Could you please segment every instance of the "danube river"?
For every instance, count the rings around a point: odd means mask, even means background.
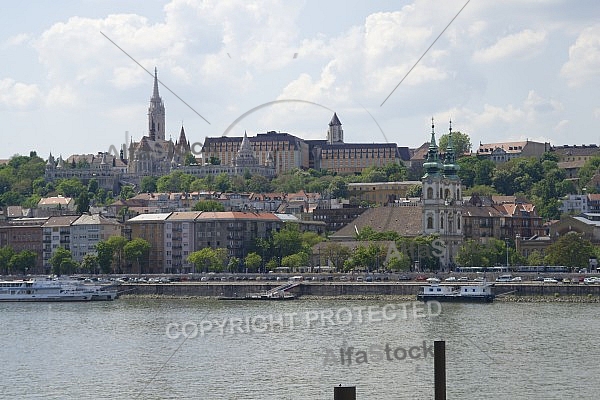
[[[447,394],[448,399],[471,398],[502,399],[597,399],[600,392],[600,348],[597,337],[600,331],[599,304],[586,303],[533,303],[453,304],[431,305],[428,309],[419,303],[388,301],[306,300],[281,302],[122,298],[112,302],[70,303],[0,303],[0,348],[3,356],[0,365],[0,399],[19,399],[333,399],[333,386],[356,386],[357,399],[433,399],[433,340],[446,340]]]

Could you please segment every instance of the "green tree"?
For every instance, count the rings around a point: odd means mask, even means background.
[[[241,261],[239,258],[235,257],[231,257],[228,262],[227,269],[229,273],[237,272],[239,269]]]
[[[119,196],[121,200],[126,200],[130,198],[135,196],[135,194],[133,186],[127,185],[126,185],[122,187],[120,192],[120,196]]]
[[[118,272],[122,271],[123,261],[125,257],[124,254],[124,248],[128,241],[125,237],[116,235],[108,238],[106,241],[109,246],[111,246],[113,252],[116,269]]]
[[[195,156],[190,152],[191,153],[186,153],[184,157],[184,165],[187,166],[194,165],[197,163],[196,160]]]
[[[307,266],[309,257],[307,253],[303,252],[293,254],[283,257],[280,264],[284,267],[290,268],[290,270],[296,270],[301,267]]]
[[[256,253],[252,252],[247,254],[244,260],[245,267],[251,272],[257,272],[259,269],[262,262],[262,257]]]
[[[82,272],[88,273],[91,274],[96,274],[98,271],[98,265],[99,267],[98,259],[97,255],[96,255],[92,253],[87,253],[89,254],[85,254],[82,260],[81,265]]]
[[[9,267],[11,258],[15,255],[15,252],[12,247],[8,246],[5,246],[0,248],[0,271],[2,271],[2,274],[6,275],[10,274],[10,269]]]
[[[223,204],[218,201],[214,200],[199,200],[194,206],[192,210],[195,211],[225,211]]]
[[[581,234],[574,232],[569,232],[561,237],[547,248],[545,260],[548,265],[566,266],[573,268],[587,268],[589,265],[589,259],[595,256],[594,247],[589,240],[583,238]]]
[[[138,270],[140,274],[144,273],[143,270],[143,262],[148,256],[151,246],[149,242],[144,239],[140,238],[135,238],[125,244],[123,248],[123,252],[125,259],[133,263],[137,262],[138,266]]]
[[[220,262],[214,250],[209,247],[205,247],[205,248],[191,253],[188,257],[188,261],[194,265],[196,271],[206,272],[213,271],[218,271]]]
[[[63,267],[63,263],[67,260],[72,260],[72,252],[62,247],[57,247],[49,260],[49,262],[52,267],[52,273],[58,277],[64,273],[68,273],[67,271],[63,271],[62,267]],[[69,267],[70,265],[67,261],[64,265],[65,267]]]
[[[580,187],[587,187],[588,192],[592,192],[593,187],[588,187],[588,184],[593,176],[599,171],[600,167],[600,156],[594,156],[586,161],[583,166],[579,169],[578,174]]]
[[[140,183],[140,191],[144,193],[153,193],[157,191],[157,184],[158,178],[154,176],[147,176],[143,177]]]
[[[111,244],[106,241],[99,241],[96,245],[97,258],[97,262],[100,268],[100,272],[104,274],[109,274],[112,270],[112,262],[114,254],[114,248]]]
[[[462,156],[471,152],[472,145],[469,136],[459,131],[455,131],[457,132],[452,132],[452,146],[457,157],[462,157]],[[445,134],[440,137],[438,144],[440,150],[445,153],[445,151],[448,146],[449,134]]]
[[[249,191],[256,193],[267,193],[272,191],[271,181],[265,177],[261,175],[253,175],[248,181],[247,186]]]
[[[220,174],[216,176],[215,181],[214,183],[217,190],[221,192],[226,192],[230,190],[231,186],[231,180],[229,176],[225,173],[220,173]]]
[[[17,271],[24,275],[28,273],[29,269],[35,266],[35,263],[37,258],[37,254],[29,250],[25,250],[14,254],[11,258],[9,262],[9,268],[13,273]]]
[[[474,156],[467,157],[461,157],[456,161],[460,168],[458,174],[463,185],[468,188],[479,185],[492,186],[492,178],[496,168],[495,163],[487,158],[481,158]]]
[[[90,208],[90,201],[89,197],[88,192],[84,190],[80,193],[75,202],[76,204],[76,212],[79,214],[88,213]]]
[[[342,177],[337,176],[333,178],[333,179],[329,185],[328,190],[332,198],[348,198],[348,185]]]
[[[174,171],[169,174],[162,176],[157,180],[156,187],[159,192],[189,192],[190,187],[191,183],[196,179],[193,175],[186,174],[181,171]]]
[[[97,179],[93,178],[88,181],[88,189],[87,187],[88,192],[94,194],[94,195],[98,192],[99,186]]]
[[[351,252],[350,248],[339,243],[335,242],[328,242],[322,246],[319,252],[319,266],[329,266],[330,264],[338,271],[342,271],[344,266],[345,261],[351,256]]]
[[[66,197],[77,198],[83,191],[87,192],[87,187],[84,186],[79,179],[75,178],[70,178],[68,179],[61,179],[56,186],[56,189],[58,193]]]
[[[282,258],[288,255],[297,253],[303,250],[302,235],[299,230],[299,227],[295,224],[287,223],[280,231],[273,234],[273,244],[278,256]]]
[[[535,251],[531,252],[527,258],[527,265],[534,266],[541,266],[545,264],[544,256],[538,251],[536,249]]]

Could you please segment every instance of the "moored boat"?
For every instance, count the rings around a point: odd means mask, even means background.
[[[423,286],[417,295],[417,299],[423,301],[431,301],[433,300],[443,302],[491,302],[494,300],[495,296],[493,292],[493,284],[484,282],[474,285],[462,285],[458,286],[454,285],[443,285],[436,283],[427,286]]]
[[[19,280],[13,281],[0,281],[0,301],[5,302],[50,302],[73,301],[91,301],[94,294],[90,291],[77,290],[73,287],[59,283],[61,282],[53,281]]]

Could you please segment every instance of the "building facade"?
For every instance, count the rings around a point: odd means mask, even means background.
[[[36,259],[35,264],[28,273],[37,274],[44,274],[49,271],[44,269],[43,254],[46,243],[43,239],[43,233],[42,226],[47,222],[48,218],[44,217],[38,218],[15,218],[0,225],[0,247],[9,246],[16,252],[20,252],[24,250],[33,251],[36,255]]]
[[[50,261],[57,248],[61,247],[67,250],[71,251],[71,224],[80,217],[76,215],[71,215],[69,216],[55,216],[51,217],[42,225],[43,235],[43,265],[46,270],[50,271],[52,267]]]
[[[104,241],[113,236],[122,236],[122,224],[114,219],[107,218],[99,214],[88,215],[84,214],[71,223],[71,250],[73,258],[76,262],[81,262],[86,254],[97,254],[96,247],[99,241]]]
[[[507,142],[480,144],[476,156],[488,159],[496,163],[504,163],[514,158],[533,157],[541,157],[546,152],[551,150],[550,143],[534,142],[528,140],[524,141]]]

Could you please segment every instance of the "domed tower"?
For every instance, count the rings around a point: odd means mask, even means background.
[[[444,248],[439,256],[441,266],[447,268],[454,264],[453,258],[462,242],[461,220],[462,216],[462,192],[461,181],[457,174],[459,167],[456,163],[455,155],[452,143],[452,134],[451,121],[449,138],[443,164],[440,160],[439,152],[435,140],[434,122],[432,117],[432,126],[431,139],[427,159],[423,166],[425,173],[422,178],[423,210],[422,226],[424,235],[438,235],[443,245],[436,248]]]

